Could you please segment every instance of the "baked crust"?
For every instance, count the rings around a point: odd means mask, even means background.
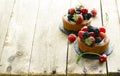
[[[85,43],[80,40],[80,38],[77,39],[78,43],[78,46],[82,52],[89,52],[93,53],[102,54],[106,51],[107,51],[109,47],[109,43],[110,41],[107,37],[105,38],[98,44],[94,44],[93,46],[89,46],[85,44]]]
[[[82,27],[87,26],[91,24],[92,18],[91,18],[88,20],[84,20],[82,23],[78,24],[72,21],[69,21],[67,17],[67,15],[65,15],[62,17],[63,23],[63,25],[66,30],[77,31],[79,31]]]

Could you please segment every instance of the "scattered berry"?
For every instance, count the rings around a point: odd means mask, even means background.
[[[74,14],[75,13],[75,9],[74,8],[70,8],[68,13],[70,14]]]
[[[68,40],[71,42],[74,42],[76,39],[76,35],[75,34],[71,34],[68,36]]]
[[[103,39],[106,37],[106,34],[102,32],[101,32],[97,35]]]
[[[97,11],[94,9],[90,11],[92,12],[91,13],[94,18],[97,14]]]
[[[99,61],[102,63],[106,61],[107,61],[107,57],[106,54],[104,54],[99,57]]]
[[[84,40],[85,39],[89,37],[89,36],[88,32],[84,32],[83,35]]]
[[[100,32],[102,32],[106,33],[106,29],[104,27],[100,27]]]
[[[79,23],[83,22],[83,17],[80,13],[78,16],[78,18],[76,22],[77,23]]]
[[[88,32],[88,30],[87,26],[86,26],[82,28],[81,31]]]
[[[91,36],[85,39],[85,43],[89,46],[93,45],[95,42],[95,38]]]
[[[88,13],[88,9],[84,8],[82,8],[81,11],[82,14],[87,14]]]
[[[102,41],[101,37],[96,37],[95,40],[96,43],[100,43]]]

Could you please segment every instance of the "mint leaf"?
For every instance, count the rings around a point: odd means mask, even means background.
[[[77,14],[73,14],[73,18],[76,22],[78,19],[78,18]]]
[[[86,40],[85,38],[85,43],[90,46],[92,43],[92,39],[91,38],[87,38]]]
[[[78,55],[78,57],[76,63],[77,63],[77,65],[80,60],[83,54],[82,54]]]

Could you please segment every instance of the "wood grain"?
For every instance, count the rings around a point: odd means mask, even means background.
[[[40,2],[38,18],[36,28],[34,41],[32,55],[31,60],[30,71],[30,75],[35,75],[33,74],[40,75],[62,75],[60,76],[66,75],[66,65],[67,45],[67,35],[66,35],[59,30],[59,24],[61,23],[63,14],[68,10],[69,5],[70,5],[68,0],[61,1],[61,0],[58,1],[54,0],[48,0],[46,4],[46,2],[45,0],[41,0]]]
[[[106,25],[107,30],[107,34],[110,39],[111,44],[115,47],[114,48],[113,52],[108,58],[108,71],[110,72],[110,76],[119,76],[120,75],[120,70],[119,72],[120,66],[120,64],[117,62],[120,62],[119,55],[120,45],[119,40],[120,42],[119,38],[120,40],[120,26],[118,17],[118,13],[115,1],[102,0],[103,10],[103,20],[105,24],[106,22],[106,17],[105,13],[107,12],[109,17],[109,20],[107,26]],[[107,7],[106,5],[107,2]],[[117,73],[118,71],[119,73]],[[113,73],[115,74],[112,74]]]
[[[33,39],[34,32],[36,20],[38,9],[38,2],[39,4],[38,0],[16,0],[15,5],[13,10],[13,14],[11,20],[9,24],[8,32],[5,40],[3,51],[1,59],[1,64],[0,71],[1,73],[10,74],[16,74],[21,75],[28,74],[29,64],[31,51]]]
[[[14,0],[0,0],[0,61],[1,59],[1,55],[3,51],[4,42],[7,31],[9,24],[9,23],[11,19],[12,14],[12,10],[14,6]]]

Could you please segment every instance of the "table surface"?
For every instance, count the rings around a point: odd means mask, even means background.
[[[60,75],[62,76],[66,75],[71,76],[75,76],[79,75],[80,76],[112,76],[120,76],[120,58],[119,60],[120,52],[120,0],[0,0],[0,75],[26,75],[24,76],[31,75],[45,75],[43,76],[50,75]],[[80,62],[76,65],[77,56],[78,56],[74,49],[74,43],[70,44],[67,39],[68,36],[63,33],[59,30],[59,24],[62,23],[62,16],[67,12],[70,7],[74,7],[79,4],[83,4],[86,7],[90,9],[96,8],[97,12],[98,12],[97,17],[93,19],[91,25],[98,26],[102,26],[106,27],[108,37],[110,38],[110,41],[114,48],[112,54],[108,56],[107,62],[100,64],[98,60],[90,60],[92,59],[81,58]],[[105,15],[108,14],[108,16]]]

